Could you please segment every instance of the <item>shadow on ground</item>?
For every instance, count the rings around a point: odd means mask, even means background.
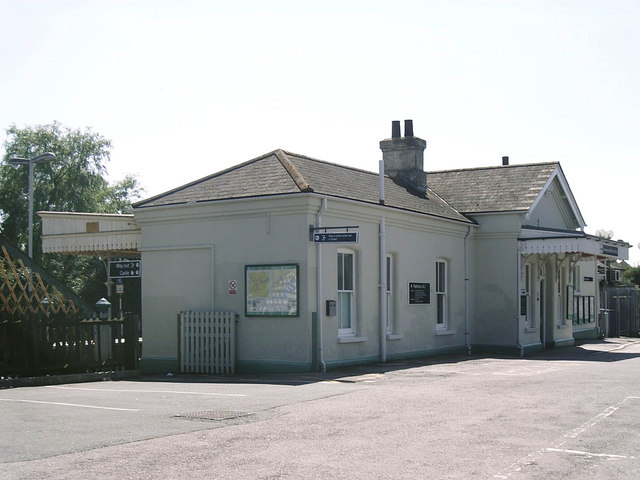
[[[389,372],[394,372],[432,365],[454,364],[491,358],[511,359],[518,358],[506,355],[472,355],[450,355],[434,356],[398,361],[372,363],[332,369],[327,372],[260,374],[239,374],[223,376],[196,374],[176,374],[141,376],[137,381],[188,383],[255,383],[293,385],[302,385],[325,381],[335,381],[348,383],[363,382]],[[522,360],[563,361],[615,362],[640,357],[640,353],[624,351],[627,347],[640,342],[640,338],[623,338],[596,340],[585,340],[574,346],[554,349],[547,349],[527,356]]]
[[[434,356],[398,361],[371,363],[333,369],[325,373],[317,372],[304,373],[244,374],[227,375],[185,374],[141,375],[136,371],[115,372],[6,379],[0,380],[0,389],[7,388],[100,381],[108,381],[133,380],[145,382],[189,383],[255,383],[285,385],[303,385],[320,382],[333,381],[348,383],[365,382],[387,373],[434,365],[453,364],[490,359],[519,359],[519,357],[504,355],[472,355],[448,355]],[[629,347],[640,342],[640,338],[619,337],[610,339],[581,341],[576,346],[548,349],[527,356],[521,361],[563,361],[616,362],[640,357],[640,353],[633,353]]]

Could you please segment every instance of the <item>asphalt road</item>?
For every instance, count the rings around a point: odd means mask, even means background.
[[[528,358],[445,357],[356,368],[322,375],[281,375],[225,378],[171,376],[125,381],[0,389],[0,479],[118,478],[123,479],[393,479],[404,478],[455,479],[640,479],[640,344],[638,339],[618,339],[545,352]]]

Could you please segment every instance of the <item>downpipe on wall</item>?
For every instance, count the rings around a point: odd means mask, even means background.
[[[387,287],[386,238],[386,220],[384,215],[380,219],[379,236],[379,260],[380,280],[379,313],[380,323],[379,327],[380,333],[380,358],[382,362],[386,362],[386,350],[387,314]],[[384,160],[379,160],[379,202],[382,207],[385,203],[384,180]]]
[[[386,252],[386,230],[385,217],[383,216],[380,221],[380,230],[379,234],[380,240],[380,303],[380,357],[382,362],[386,362],[386,343],[387,321],[387,275]]]
[[[522,300],[520,295],[521,293],[521,286],[522,266],[520,250],[519,244],[516,249],[516,276],[517,274],[516,283],[517,292],[516,299],[516,337],[517,347],[519,350],[521,358],[524,358],[524,346],[521,341],[520,330],[520,310],[521,306],[520,304]]]
[[[322,373],[326,373],[326,365],[324,361],[323,350],[323,322],[322,299],[322,253],[321,242],[316,242],[316,262],[317,312],[317,325],[318,347],[318,360]],[[327,198],[321,198],[321,205],[316,215],[316,227],[322,227],[322,215],[327,209]]]
[[[471,353],[470,330],[470,281],[469,248],[470,238],[473,232],[472,228],[470,225],[464,240],[464,255],[465,283],[464,287],[465,303],[465,346],[469,356]]]

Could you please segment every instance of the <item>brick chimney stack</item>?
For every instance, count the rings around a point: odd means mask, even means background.
[[[424,151],[426,148],[426,141],[417,137],[413,137],[413,125],[412,120],[405,120],[405,134],[402,138],[400,131],[400,121],[392,121],[392,138],[380,141],[380,147],[383,153],[384,168],[385,174],[399,183],[404,185],[408,188],[422,194],[426,194],[426,190],[427,184],[424,169]]]

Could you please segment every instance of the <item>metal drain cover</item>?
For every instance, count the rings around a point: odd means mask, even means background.
[[[252,414],[248,412],[231,411],[215,410],[204,410],[206,411],[192,412],[194,413],[179,414],[175,415],[175,417],[191,419],[207,420],[211,420],[216,421],[233,419],[250,415]]]

